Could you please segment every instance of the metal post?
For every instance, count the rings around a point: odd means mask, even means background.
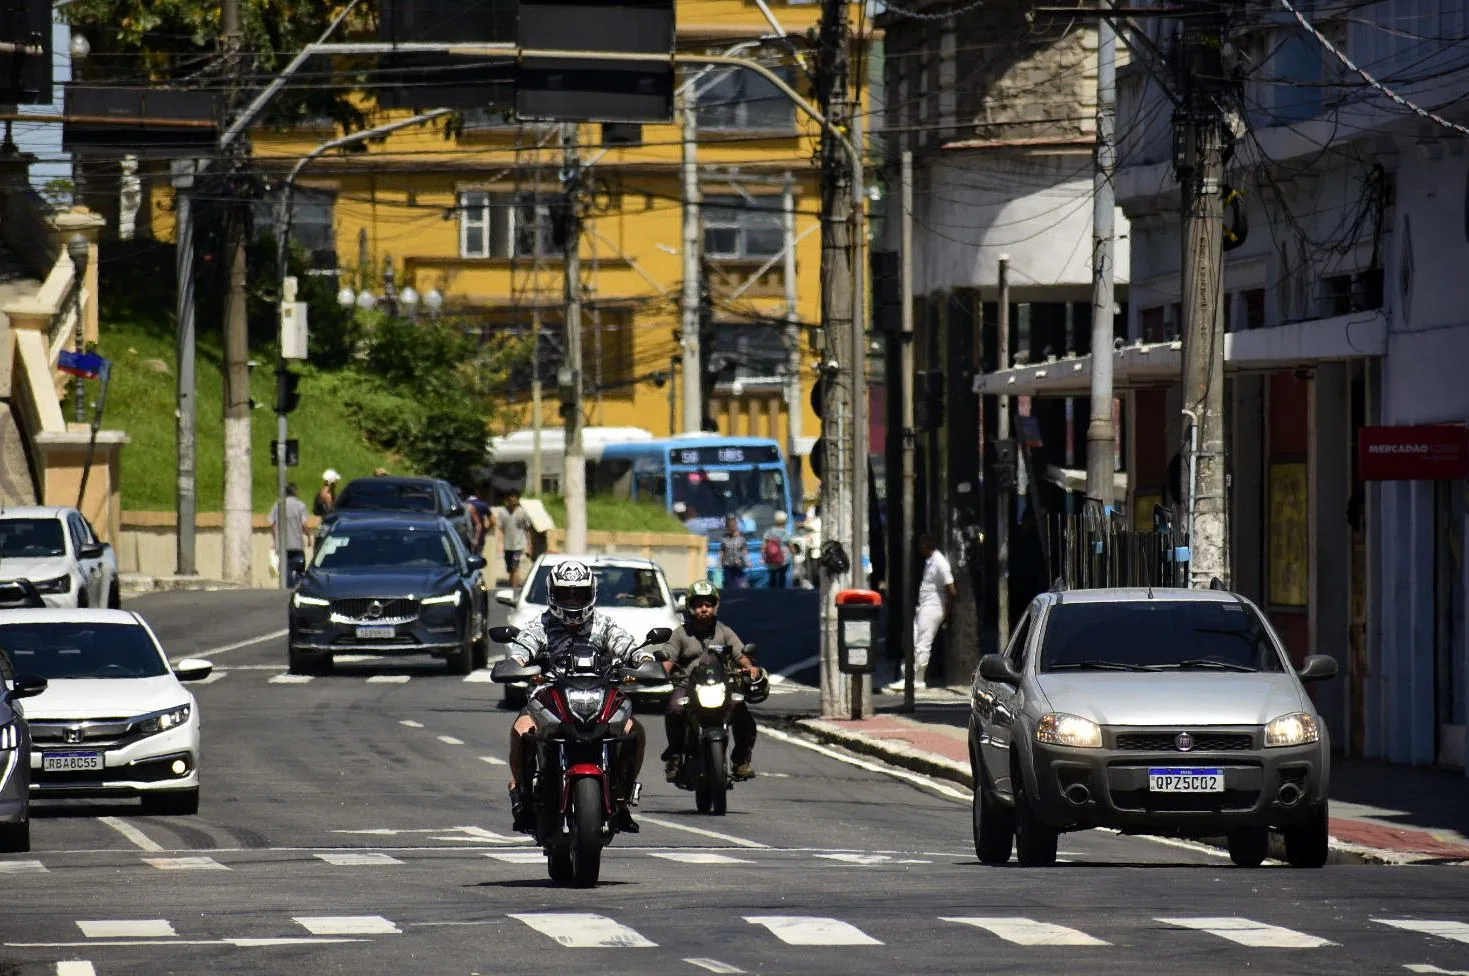
[[[1002,650],[1008,640],[1011,624],[1009,584],[1009,537],[1012,520],[1011,504],[1012,488],[996,492],[997,517],[996,530],[996,548],[997,604],[999,646]],[[1008,255],[1001,254],[998,259],[997,279],[998,291],[997,357],[999,370],[1010,369],[1010,331],[1008,267],[1009,261]],[[997,398],[997,412],[996,425],[997,439],[1003,443],[1011,439],[1010,397],[1002,395]],[[1017,483],[1019,475],[1019,448],[1013,452],[1016,460],[1015,471]]]
[[[177,403],[177,478],[176,573],[181,576],[196,575],[195,529],[197,508],[196,485],[196,437],[197,405],[195,371],[196,363],[196,342],[194,304],[194,246],[191,191],[192,175],[185,175],[175,182],[176,239]]]
[[[870,583],[863,568],[863,551],[869,548],[869,530],[867,518],[868,486],[870,461],[867,390],[868,337],[866,327],[867,294],[866,206],[865,168],[862,162],[864,148],[863,115],[854,104],[850,110],[852,140],[857,149],[857,162],[853,165],[851,177],[851,207],[852,293],[850,345],[851,405],[851,444],[848,454],[851,460],[849,489],[852,521],[851,552],[853,586],[865,588]],[[852,719],[860,719],[872,714],[871,674],[858,674],[851,677]]]
[[[1096,145],[1093,204],[1093,284],[1091,358],[1090,417],[1087,433],[1087,497],[1096,500],[1105,512],[1112,508],[1115,499],[1116,441],[1113,425],[1114,207],[1116,38],[1112,24],[1104,17],[1098,21],[1098,62],[1096,119]]]
[[[801,366],[802,362],[799,321],[796,244],[795,185],[791,174],[786,173],[782,201],[784,247],[783,266],[785,301],[786,390],[785,395],[788,413],[787,434],[787,453],[789,486],[797,505],[801,505],[804,500],[800,463],[797,452],[803,429],[803,415]]]
[[[289,430],[288,416],[283,402],[277,402],[277,443],[275,460],[277,467],[277,508],[276,543],[280,589],[289,589],[288,576],[288,561],[286,504],[288,477],[286,444]],[[297,300],[297,283],[295,278],[282,275],[280,316],[283,327],[286,311]],[[277,357],[277,400],[283,391],[284,375],[288,369],[288,362],[283,355]],[[288,240],[284,236],[278,241],[282,253],[288,253]],[[285,340],[284,327],[280,331],[279,345],[284,352]]]
[[[697,160],[697,119],[694,93],[691,89],[684,97],[680,110],[682,127],[682,161],[683,227],[681,253],[683,264],[681,348],[683,356],[683,432],[695,432],[703,429],[702,371],[700,367],[700,275],[702,252],[702,238],[700,227],[702,195],[699,183]]]
[[[565,321],[567,360],[561,390],[565,421],[565,455],[562,484],[567,513],[567,549],[574,553],[585,552],[587,544],[587,525],[585,468],[582,439],[582,381],[580,248],[582,229],[580,156],[579,156],[577,123],[565,123],[562,128],[564,161],[569,222],[565,255]]]
[[[901,336],[899,379],[901,384],[899,395],[901,406],[900,432],[902,439],[900,534],[901,566],[889,568],[889,578],[901,581],[901,587],[889,587],[890,601],[889,612],[901,617],[902,650],[905,667],[903,710],[910,711],[915,708],[915,654],[911,621],[914,601],[912,582],[915,558],[916,444],[915,415],[913,393],[914,375],[913,252],[913,162],[911,150],[904,150],[901,155],[900,274]]]

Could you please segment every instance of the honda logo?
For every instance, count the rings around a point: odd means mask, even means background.
[[[1182,732],[1175,738],[1175,744],[1178,750],[1185,752],[1190,751],[1194,745],[1194,739],[1188,732]]]
[[[85,736],[84,731],[81,726],[64,727],[63,734],[63,741],[66,743],[79,743],[83,741]]]

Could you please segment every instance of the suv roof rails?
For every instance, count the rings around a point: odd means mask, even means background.
[[[1209,589],[1215,591],[1225,591],[1226,587],[1220,578],[1216,577],[1213,577],[1209,585]]]

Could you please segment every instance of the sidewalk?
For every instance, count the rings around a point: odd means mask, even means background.
[[[210,591],[244,588],[239,585],[227,581],[211,579],[198,576],[185,576],[169,575],[156,577],[138,573],[124,573],[119,574],[118,580],[121,595],[134,595],[146,593],[178,590],[197,591]]]
[[[1469,778],[1458,772],[1398,766],[1367,760],[1339,760],[1333,764],[1331,786],[1332,815],[1330,827],[1333,862],[1393,864],[1427,863],[1469,865]],[[919,696],[914,713],[898,714],[899,696],[877,695],[878,715],[866,721],[843,721],[793,716],[796,726],[825,741],[910,769],[973,788],[967,749],[968,689],[934,689]]]

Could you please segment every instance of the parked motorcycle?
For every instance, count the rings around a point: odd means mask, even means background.
[[[634,681],[659,682],[666,679],[662,667],[654,660],[635,668],[624,667],[590,643],[569,638],[547,652],[545,670],[535,664],[523,666],[509,657],[494,664],[490,679],[501,684],[530,681],[529,710],[536,725],[534,749],[526,751],[526,768],[517,771],[520,782],[528,783],[535,820],[534,838],[546,853],[551,880],[586,887],[599,879],[602,850],[618,832],[613,782],[621,749],[634,747],[622,731],[632,713],[632,702],[622,691],[622,684]],[[520,633],[516,627],[491,628],[491,639],[504,645],[513,642]],[[667,642],[672,633],[668,628],[652,628],[640,648]]]
[[[731,719],[734,708],[741,702],[758,703],[768,697],[768,679],[753,679],[736,663],[739,656],[730,646],[711,644],[689,673],[688,682],[689,698],[683,713],[685,722],[679,773],[674,785],[694,792],[699,813],[723,816],[727,810],[727,794],[732,785],[728,752],[731,741]],[[742,652],[754,659],[755,644],[746,644]]]

